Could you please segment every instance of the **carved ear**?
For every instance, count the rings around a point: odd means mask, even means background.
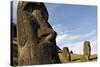
[[[24,46],[27,39],[26,38],[25,25],[25,19],[23,19],[23,13],[20,8],[19,10],[18,8],[17,15],[17,35],[18,45],[22,47],[23,46]]]
[[[27,31],[28,33],[27,29],[26,25],[27,27],[26,22],[28,23],[27,20],[26,15],[23,9],[27,3],[28,2],[20,1],[19,1],[17,9],[17,37],[18,45],[22,47],[24,46],[27,40]]]

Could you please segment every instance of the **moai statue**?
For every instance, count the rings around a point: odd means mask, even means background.
[[[57,35],[57,34],[52,28],[48,22],[48,13],[46,8],[44,4],[43,3],[35,2],[19,1],[17,11],[17,36],[18,40],[17,38],[18,44],[18,65],[22,65],[37,64],[45,64],[60,63],[60,62],[57,51],[56,46],[57,48],[55,39]]]
[[[91,52],[90,42],[89,41],[85,41],[84,44],[84,48],[83,49],[84,53],[83,57],[83,61],[89,61]]]
[[[68,47],[64,47],[63,50],[63,54],[66,60],[66,62],[71,62],[71,57]]]
[[[73,54],[73,51],[71,49],[70,54]]]

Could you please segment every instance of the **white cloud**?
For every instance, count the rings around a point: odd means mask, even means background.
[[[71,50],[75,53],[79,54],[83,54],[83,42],[82,41],[80,42],[70,44],[73,46],[69,47],[70,51]]]
[[[98,50],[98,47],[97,40],[93,40],[95,41],[91,41],[91,50],[92,54],[97,54]]]
[[[67,40],[68,35],[64,34],[62,35],[57,36],[56,40],[59,41],[63,40]]]
[[[93,30],[90,32],[83,35],[73,35],[69,33],[68,32],[70,31],[65,31],[61,28],[64,27],[60,24],[56,24],[58,25],[53,26],[54,30],[58,33],[57,39],[56,37],[57,44],[60,48],[67,47],[68,47],[70,51],[71,49],[74,53],[83,54],[83,44],[85,40],[86,40],[90,41],[91,45],[91,54],[97,54],[97,41],[96,38],[95,40],[96,36],[95,32],[96,34],[95,30]],[[71,42],[74,40],[76,42]],[[79,40],[79,41],[76,40],[80,39]],[[66,28],[66,30],[67,30],[67,29]]]
[[[95,35],[96,33],[95,29],[94,31],[93,29],[91,32],[84,34],[86,35],[81,36],[81,38],[87,38]]]
[[[71,47],[68,48],[71,50],[73,50],[74,53],[83,54],[83,45],[84,41],[79,41],[81,42],[73,43]],[[91,50],[91,54],[97,54],[97,50],[98,52],[97,47],[97,40],[91,41],[93,40],[90,40]]]
[[[64,33],[65,34],[59,35],[58,35],[56,39],[58,43],[61,43],[61,41],[65,41],[66,42],[70,41],[75,40],[80,37],[76,35],[72,35]]]

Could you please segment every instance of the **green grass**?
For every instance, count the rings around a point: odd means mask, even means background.
[[[71,54],[71,61],[72,63],[76,62],[74,63],[78,62],[82,62],[81,58],[82,58],[83,55],[77,54]],[[90,56],[90,61],[89,59],[90,62],[97,61],[97,55],[95,54]],[[61,53],[59,53],[59,57],[62,63],[65,63],[66,61],[64,58],[63,54]]]

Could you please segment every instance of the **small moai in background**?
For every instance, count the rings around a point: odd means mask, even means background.
[[[71,62],[71,58],[70,53],[68,47],[64,47],[63,50],[63,54],[66,61],[64,62]]]
[[[73,51],[71,49],[70,54],[73,54]]]
[[[89,61],[91,53],[90,41],[89,43],[89,41],[85,41],[83,47],[83,53],[84,53],[83,57],[83,61]]]

